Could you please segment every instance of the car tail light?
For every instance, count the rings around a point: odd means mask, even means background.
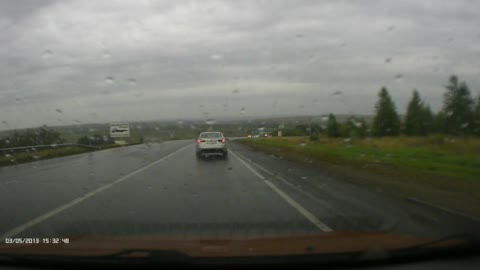
[[[202,139],[198,139],[197,142],[198,143],[200,144],[201,143],[206,141]]]
[[[219,142],[226,143],[226,139],[223,138],[223,139],[218,140]]]

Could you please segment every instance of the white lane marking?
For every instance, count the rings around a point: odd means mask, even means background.
[[[254,174],[259,178],[289,204],[314,225],[319,229],[325,232],[332,232],[333,230],[328,226],[322,222],[314,215],[306,209],[280,189],[258,172],[234,152],[231,150],[228,151],[235,157]]]
[[[297,190],[295,191],[299,192],[313,200],[318,201],[316,202],[320,201],[319,199],[310,193],[303,190],[303,189],[299,188],[284,178],[254,162],[243,155],[239,153],[236,153],[238,156],[247,161],[254,166],[265,173],[279,180],[291,188]],[[336,209],[335,208],[336,214],[346,217],[347,216],[344,212],[340,211]],[[324,185],[319,186],[319,188],[323,188],[327,184],[322,184]]]
[[[123,176],[108,184],[102,186],[75,199],[48,212],[35,218],[0,235],[0,239],[11,238],[25,230],[42,222],[66,210],[71,207],[80,203],[107,189],[111,188],[115,185],[120,183],[135,175],[152,167],[189,147],[192,146],[189,144],[165,156],[160,159],[155,161],[128,174]]]

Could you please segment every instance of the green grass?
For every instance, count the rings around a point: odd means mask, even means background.
[[[409,197],[414,197],[445,206],[480,217],[480,138],[461,138],[437,136],[430,137],[394,137],[367,139],[322,138],[317,142],[313,142],[304,137],[279,137],[243,140],[244,143],[256,149],[283,156],[290,159],[306,161],[333,173],[341,178],[358,183],[373,186],[394,194]]]
[[[41,160],[54,158],[73,155],[105,149],[116,147],[119,145],[105,145],[101,147],[103,148],[97,150],[92,148],[89,148],[73,146],[58,148],[40,150],[29,152],[23,152],[11,153],[7,155],[0,156],[0,167],[36,161]]]

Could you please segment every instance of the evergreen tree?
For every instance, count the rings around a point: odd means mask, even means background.
[[[474,116],[473,109],[474,103],[470,93],[470,90],[465,82],[458,83],[458,79],[454,74],[450,78],[449,83],[446,87],[447,91],[444,96],[443,110],[446,115],[446,128],[449,133],[457,135],[467,135],[471,134],[474,128]]]
[[[373,123],[373,134],[376,136],[394,136],[399,134],[400,126],[400,122],[399,117],[396,111],[394,102],[392,100],[386,88],[384,86],[379,93],[379,99],[375,107],[376,112]]]
[[[405,131],[406,135],[413,136],[422,136],[427,135],[431,132],[432,126],[433,116],[429,106],[424,104],[418,92],[415,88],[411,101],[409,103],[405,120]]]
[[[442,111],[433,116],[432,126],[432,131],[435,133],[448,133],[447,128],[446,121],[447,117],[445,113]]]
[[[333,114],[329,114],[327,124],[327,136],[332,137],[338,137],[340,134],[338,124],[336,120],[336,118]]]
[[[480,136],[480,96],[477,97],[479,98],[477,98],[474,110],[474,134]]]
[[[425,105],[425,103],[422,108],[422,117],[423,121],[424,133],[423,135],[427,135],[433,132],[434,130],[434,115],[429,105]]]

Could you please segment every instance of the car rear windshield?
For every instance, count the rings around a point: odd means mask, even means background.
[[[210,133],[204,133],[200,134],[200,138],[221,138],[223,137],[222,133],[218,132],[214,132]]]

